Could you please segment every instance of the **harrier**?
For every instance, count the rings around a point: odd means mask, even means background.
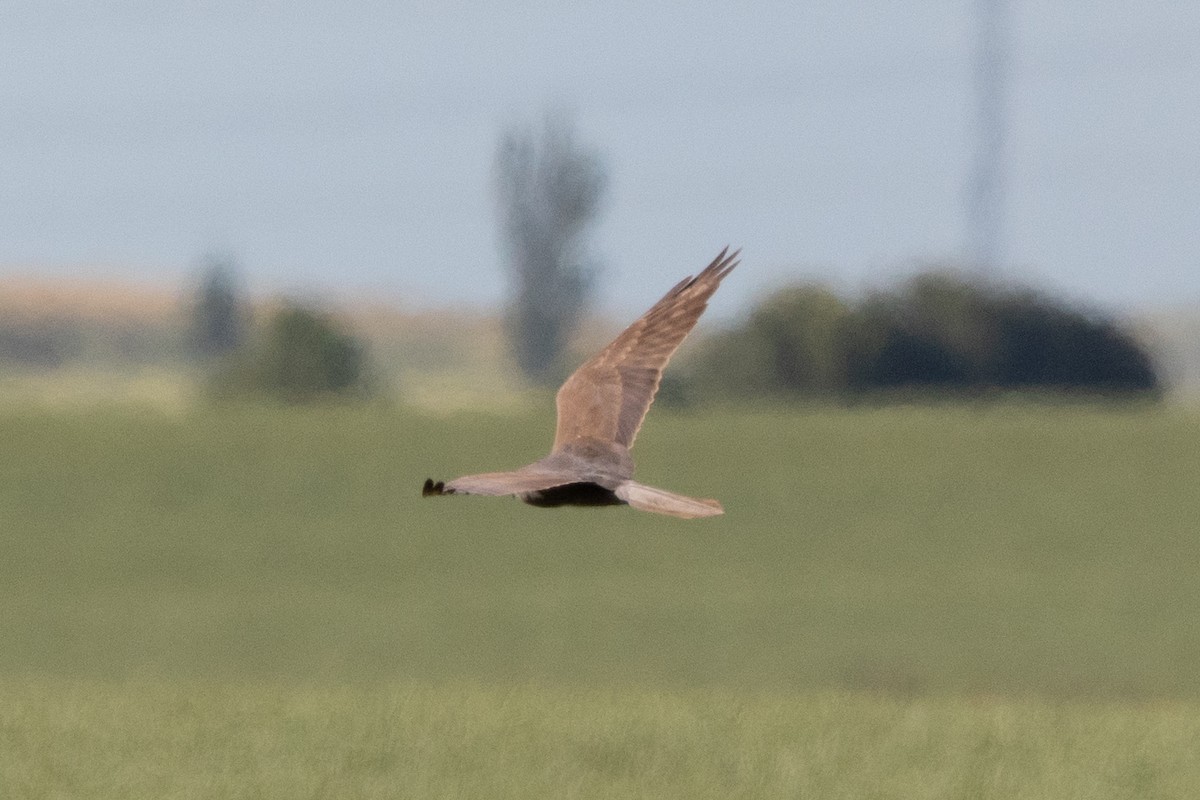
[[[717,500],[691,498],[632,481],[634,464],[629,452],[659,386],[663,369],[706,308],[709,299],[736,264],[740,250],[729,254],[726,247],[706,269],[679,282],[653,307],[571,375],[556,394],[557,428],[551,454],[518,470],[464,476],[448,482],[425,480],[422,496],[450,494],[515,495],[530,505],[549,507],[568,505],[592,506],[626,504],[642,510],[686,518],[706,517],[724,513]]]

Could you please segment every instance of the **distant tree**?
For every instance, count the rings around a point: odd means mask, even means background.
[[[1145,349],[1113,320],[1080,311],[1034,292],[969,281],[950,273],[932,272],[919,275],[893,290],[872,293],[853,306],[822,289],[805,286],[785,288],[765,299],[742,325],[712,339],[699,363],[701,373],[743,395],[807,396],[900,390],[956,392],[1047,390],[1103,394],[1156,393],[1160,388],[1153,362]]]
[[[367,396],[371,388],[365,349],[356,337],[343,329],[331,316],[309,308],[288,303],[273,313],[267,323],[261,339],[246,356],[218,375],[215,386],[219,395],[256,395],[269,397],[288,403],[302,403],[326,397]]]
[[[0,367],[9,365],[49,369],[59,367],[72,360],[81,357],[85,350],[85,335],[80,324],[70,319],[53,319],[44,321],[0,321]]]
[[[587,236],[600,211],[607,184],[607,171],[598,153],[578,143],[572,121],[561,113],[548,113],[539,132],[530,127],[514,127],[503,134],[495,157],[495,194],[505,257],[514,288],[507,321],[518,364],[528,378],[544,384],[555,379],[568,338],[580,317],[593,290],[597,264],[588,247]]]
[[[846,382],[845,357],[847,326],[850,309],[832,292],[820,286],[791,286],[772,294],[756,307],[742,325],[715,335],[700,346],[693,368],[698,367],[700,373],[718,374],[720,385],[711,387],[717,391],[754,395],[824,395],[842,391]]]
[[[189,342],[192,351],[200,357],[208,358],[226,355],[236,351],[244,344],[247,326],[247,315],[239,293],[237,261],[230,254],[214,252],[204,255],[201,265],[202,277],[193,305]]]
[[[850,310],[838,297],[828,290],[818,286],[801,286],[782,289],[754,309],[746,326],[753,337],[762,342],[767,354],[772,387],[775,391],[788,393],[827,394],[841,390],[846,381],[844,347]]]
[[[949,390],[961,389],[988,379],[985,363],[988,357],[990,312],[985,292],[981,288],[941,273],[927,273],[916,277],[895,291],[871,293],[855,310],[851,326],[853,332],[847,352],[849,386],[854,389],[886,389],[921,387]]]
[[[1086,388],[1104,392],[1135,392],[1158,391],[1161,387],[1152,359],[1144,347],[1111,320],[1088,315],[1063,308],[1033,293],[1015,293],[1000,299],[997,305],[996,356],[997,383],[1012,387],[1040,386],[1063,389]]]

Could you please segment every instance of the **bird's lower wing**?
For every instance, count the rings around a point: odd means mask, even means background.
[[[636,509],[684,518],[695,518],[719,515],[724,513],[721,505],[717,500],[692,498],[680,495],[661,489],[640,484],[633,481],[625,481],[615,489],[616,496]]]
[[[427,479],[422,490],[422,496],[449,494],[467,494],[493,496],[516,495],[560,486],[579,481],[579,477],[563,472],[536,470],[519,470],[508,472],[495,472],[464,476],[448,482],[435,482],[431,479]]]

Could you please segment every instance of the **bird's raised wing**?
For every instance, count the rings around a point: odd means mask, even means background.
[[[579,476],[565,471],[558,471],[524,468],[519,470],[507,472],[495,472],[464,476],[448,482],[426,480],[422,490],[422,496],[449,494],[468,494],[494,496],[523,494],[527,492],[543,490],[572,483],[580,480]]]
[[[726,247],[716,259],[695,277],[689,276],[675,286],[643,316],[618,335],[616,339],[572,374],[557,393],[557,424],[554,451],[578,439],[597,439],[631,447],[657,391],[664,367],[707,307],[707,302],[725,277],[737,264],[738,251],[729,254]]]

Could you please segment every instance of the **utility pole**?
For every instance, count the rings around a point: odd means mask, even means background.
[[[969,265],[986,275],[994,274],[1004,258],[1004,233],[1007,166],[1005,156],[1007,117],[1007,87],[1010,39],[1009,0],[975,0],[976,22],[974,85],[976,104],[976,125],[974,157],[967,190],[968,251]]]

